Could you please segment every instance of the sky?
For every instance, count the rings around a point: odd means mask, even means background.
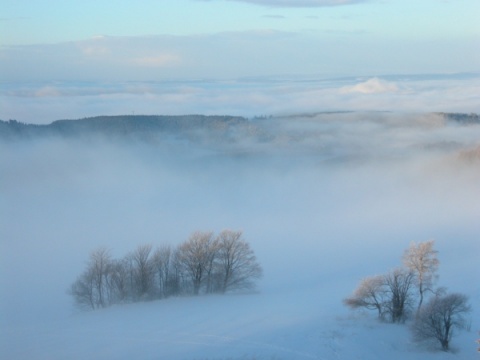
[[[0,0],[0,118],[42,123],[56,119],[120,113],[169,114],[197,113],[212,114],[225,113],[247,116],[284,112],[348,109],[352,110],[479,111],[480,85],[480,2],[475,0],[166,0],[118,1]],[[427,83],[409,75],[439,75],[440,82]],[[461,80],[443,78],[459,73]],[[338,82],[326,84],[332,79]]]
[[[177,78],[235,78],[242,76],[309,74],[376,75],[390,73],[472,72],[478,70],[480,30],[478,19],[480,4],[477,0],[444,1],[440,0],[363,0],[306,0],[302,1],[284,0],[175,0],[109,1],[103,0],[71,1],[49,1],[2,0],[1,37],[1,49],[2,79],[11,81],[36,79],[75,80],[83,79],[134,80]]]

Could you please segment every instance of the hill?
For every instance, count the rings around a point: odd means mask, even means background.
[[[14,120],[7,121],[0,121],[0,137],[9,139],[30,138],[45,136],[79,137],[100,136],[119,138],[134,137],[148,139],[156,135],[162,135],[175,134],[181,136],[192,136],[201,131],[208,132],[212,135],[221,136],[229,136],[233,129],[244,128],[248,127],[248,120],[242,117],[228,116],[208,116],[200,115],[166,116],[122,115],[120,116],[100,116],[75,120],[59,120],[46,125],[25,124]]]

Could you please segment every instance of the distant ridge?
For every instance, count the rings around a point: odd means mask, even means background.
[[[62,136],[67,137],[97,135],[119,137],[134,135],[189,133],[197,131],[207,131],[218,135],[227,133],[232,128],[248,126],[247,118],[233,116],[182,115],[178,116],[152,115],[122,115],[118,116],[99,116],[74,120],[60,120],[44,125],[25,124],[14,120],[0,121],[0,138],[16,138],[46,136]]]
[[[446,120],[459,123],[462,124],[476,124],[476,125],[480,124],[480,115],[475,113],[468,113],[470,114],[462,113],[446,113],[441,112],[437,113],[433,113],[435,114],[443,116]]]
[[[0,139],[10,139],[35,138],[44,136],[68,138],[98,136],[118,138],[128,138],[153,139],[159,136],[172,136],[180,138],[200,140],[206,135],[220,140],[227,141],[243,136],[259,136],[265,139],[269,137],[257,124],[264,118],[256,118],[251,121],[244,117],[224,115],[180,115],[176,116],[160,115],[120,115],[118,116],[99,116],[73,120],[58,120],[46,125],[39,125],[22,123],[15,120],[4,121],[0,120]],[[438,112],[432,114],[443,117],[447,121],[461,125],[480,125],[480,115],[473,113],[448,113]],[[286,115],[279,118],[291,118],[293,122],[296,117],[314,117],[322,113]]]

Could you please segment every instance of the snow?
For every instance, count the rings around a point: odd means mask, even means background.
[[[478,163],[461,164],[451,151],[428,151],[420,146],[396,148],[394,157],[333,162],[317,161],[315,157],[258,156],[235,158],[228,156],[184,155],[172,158],[162,152],[135,145],[87,144],[50,141],[30,144],[0,145],[0,359],[169,359],[190,360],[225,359],[313,359],[328,360],[375,359],[470,360],[475,358],[480,320],[477,307],[480,300],[477,269],[480,251],[479,194],[480,173]],[[223,228],[242,229],[264,269],[264,276],[253,293],[171,298],[155,301],[117,305],[103,310],[84,312],[76,311],[66,290],[83,269],[90,250],[106,245],[115,257],[121,257],[141,243],[178,245],[196,230],[212,230],[219,233]],[[342,299],[349,295],[363,277],[387,272],[401,263],[401,256],[411,241],[425,241],[434,238],[440,261],[439,285],[468,295],[473,308],[470,329],[454,335],[451,354],[414,343],[406,326],[378,322],[373,312],[353,312],[342,305]],[[429,138],[427,142],[455,140],[459,147],[468,146],[478,137],[478,130],[443,126],[440,130],[409,128],[389,140]],[[369,153],[380,153],[394,143],[377,134],[375,143],[364,139],[365,131],[352,131],[342,146],[354,139],[356,149],[367,148]]]
[[[48,322],[34,326],[14,327],[2,331],[2,354],[8,359],[84,359],[88,358],[103,359],[330,359],[473,359],[475,350],[474,333],[465,333],[455,339],[454,345],[457,350],[453,355],[422,348],[412,342],[406,326],[381,323],[368,314],[349,314],[334,306],[321,309],[322,290],[318,289],[307,293],[289,294],[261,294],[199,297],[195,298],[173,298],[161,301],[115,306],[105,310],[86,313],[78,313],[59,321]]]

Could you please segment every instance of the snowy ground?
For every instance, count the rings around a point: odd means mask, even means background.
[[[468,147],[479,140],[478,128],[407,126],[370,137],[372,123],[331,137],[323,131],[324,140],[344,138],[345,143],[328,145],[346,150],[345,144],[353,144],[355,151],[367,150],[359,160],[324,161],[324,156],[291,156],[265,156],[213,157],[204,152],[177,157],[142,147],[56,142],[0,146],[0,358],[5,359],[298,359],[342,360],[361,359],[476,359],[476,334],[480,330],[478,268],[480,250],[479,163],[462,163],[457,156],[457,148]],[[265,271],[256,293],[219,296],[189,297],[122,305],[95,312],[76,312],[66,290],[83,269],[90,250],[106,245],[119,258],[140,244],[179,244],[195,230],[219,231],[225,228],[242,229]],[[468,295],[473,308],[470,330],[453,337],[453,353],[444,353],[413,344],[407,326],[378,323],[373,314],[351,312],[341,304],[362,277],[384,273],[399,265],[403,251],[413,241],[424,241],[435,238],[440,261],[439,285]],[[435,145],[457,144],[439,152]],[[387,150],[394,154],[383,158]]]
[[[58,321],[48,321],[30,326],[13,326],[2,330],[1,350],[4,358],[13,359],[130,359],[134,358],[143,359],[380,359],[473,359],[475,355],[475,334],[469,331],[455,338],[453,355],[422,348],[412,342],[405,326],[379,323],[368,314],[348,314],[334,306],[325,306],[321,300],[323,291],[319,289],[308,293],[288,294],[261,294],[246,296],[216,296],[197,298],[172,299],[148,303],[118,306],[106,310],[73,315]]]

